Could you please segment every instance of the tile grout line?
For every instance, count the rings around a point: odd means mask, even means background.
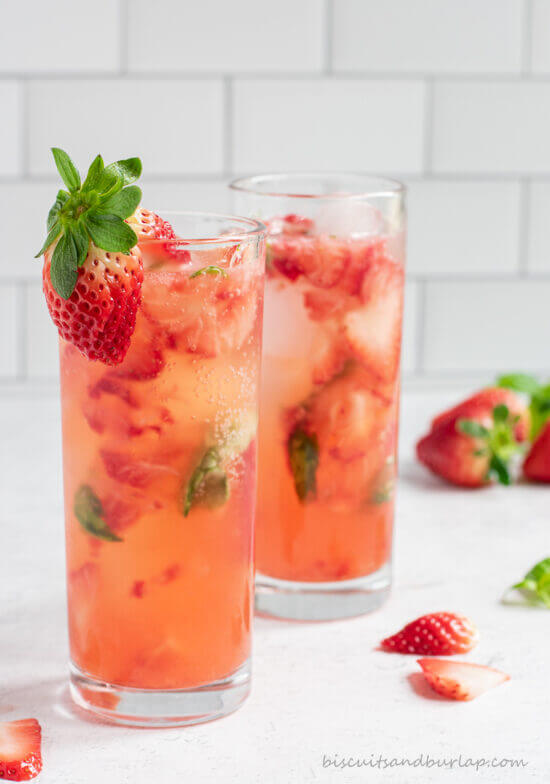
[[[423,162],[424,175],[431,172],[433,167],[433,152],[434,130],[434,112],[435,90],[435,80],[432,78],[425,80],[425,98],[424,115]]]
[[[518,222],[518,244],[517,242],[518,276],[521,280],[529,277],[529,257],[530,223],[531,195],[529,178],[525,178],[520,182],[519,195],[519,204],[518,211],[519,215]]]
[[[28,338],[27,329],[27,312],[28,308],[27,297],[27,285],[26,281],[20,281],[17,283],[16,296],[16,310],[17,314],[16,321],[16,334],[15,338],[16,342],[16,381],[28,381],[28,359],[27,342]]]
[[[29,97],[29,82],[25,78],[21,83],[21,98],[19,110],[19,117],[21,124],[21,132],[20,136],[21,140],[20,162],[22,177],[28,177],[30,166],[30,136]],[[19,176],[18,180],[22,179]]]
[[[118,7],[119,35],[119,71],[121,76],[126,76],[128,73],[128,39],[127,28],[129,15],[128,10],[128,0],[118,0]]]
[[[222,142],[223,146],[222,163],[223,167],[222,179],[229,179],[233,173],[233,81],[232,77],[228,76],[224,78],[223,95],[223,104],[224,130]]]
[[[333,0],[324,0],[323,17],[323,39],[322,43],[323,55],[323,74],[328,75],[332,75],[333,65],[333,41],[334,19],[334,9]]]
[[[532,44],[533,22],[533,0],[525,0],[523,9],[521,35],[521,78],[532,77]]]

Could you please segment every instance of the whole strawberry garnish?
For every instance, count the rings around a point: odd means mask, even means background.
[[[53,148],[54,160],[67,189],[60,190],[48,216],[48,235],[38,256],[44,254],[43,287],[49,312],[62,338],[73,344],[89,358],[113,365],[122,361],[129,347],[141,298],[143,267],[136,233],[125,220],[135,213],[141,197],[141,190],[130,184],[141,174],[141,162],[136,158],[115,162],[106,168],[100,155],[93,160],[83,184],[77,170],[68,155],[58,148]]]
[[[522,450],[520,442],[527,436],[528,422],[527,409],[520,399],[509,390],[488,388],[477,394],[434,419],[429,433],[418,442],[416,447],[418,459],[434,473],[454,484],[467,487],[482,487],[496,480],[503,484],[511,484],[510,465],[513,457]]]
[[[496,669],[476,664],[433,658],[423,658],[418,661],[429,684],[439,694],[447,698],[462,701],[472,700],[486,691],[510,679],[508,675]]]
[[[408,654],[439,655],[451,655],[464,653],[472,649],[477,642],[479,636],[476,627],[466,616],[445,612],[437,612],[422,616],[407,625],[399,632],[383,640],[381,645],[384,650],[392,652]]]
[[[0,779],[10,781],[27,781],[37,776],[42,768],[41,745],[41,728],[39,722],[33,718],[25,719],[7,722],[0,722]]]

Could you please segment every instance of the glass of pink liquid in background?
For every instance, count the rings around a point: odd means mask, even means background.
[[[259,490],[256,529],[256,609],[267,615],[302,620],[323,620],[368,613],[381,605],[390,591],[392,537],[395,495],[406,223],[404,187],[396,181],[360,175],[330,174],[283,174],[243,178],[232,183],[235,211],[262,220],[268,227],[261,413],[259,433]]]

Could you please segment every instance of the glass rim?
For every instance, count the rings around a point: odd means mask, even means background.
[[[230,223],[243,226],[243,231],[236,230],[210,237],[191,236],[188,234],[160,240],[156,239],[145,240],[141,242],[161,243],[165,245],[213,245],[236,242],[248,241],[255,237],[260,237],[267,233],[267,228],[261,221],[251,218],[230,214],[206,211],[162,209],[158,211],[170,224],[174,218],[206,219],[230,222]]]
[[[361,199],[385,196],[397,196],[405,194],[406,186],[398,180],[380,175],[345,171],[305,171],[301,172],[288,172],[261,174],[237,178],[229,183],[229,188],[236,191],[252,194],[271,197],[320,200]],[[332,178],[348,178],[353,179],[360,183],[365,183],[365,187],[356,192],[313,193],[305,193],[289,192],[282,188],[278,190],[263,190],[257,187],[260,182],[286,182],[303,178],[323,178],[327,179]],[[372,185],[368,188],[367,183]]]

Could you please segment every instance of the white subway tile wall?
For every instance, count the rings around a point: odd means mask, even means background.
[[[425,381],[491,374],[502,369],[550,370],[550,319],[546,317],[550,285],[550,0],[280,0],[275,6],[253,0],[184,2],[157,0],[153,19],[149,0],[95,0],[89,7],[66,0],[0,2],[0,210],[3,232],[0,256],[0,384],[22,385],[57,379],[57,339],[41,298],[41,261],[32,259],[41,243],[46,212],[58,186],[49,147],[64,146],[82,167],[99,151],[108,159],[138,153],[144,161],[144,203],[157,208],[231,210],[231,196],[225,185],[234,175],[282,169],[374,171],[403,179],[409,187],[409,256],[403,363],[406,377]]]

